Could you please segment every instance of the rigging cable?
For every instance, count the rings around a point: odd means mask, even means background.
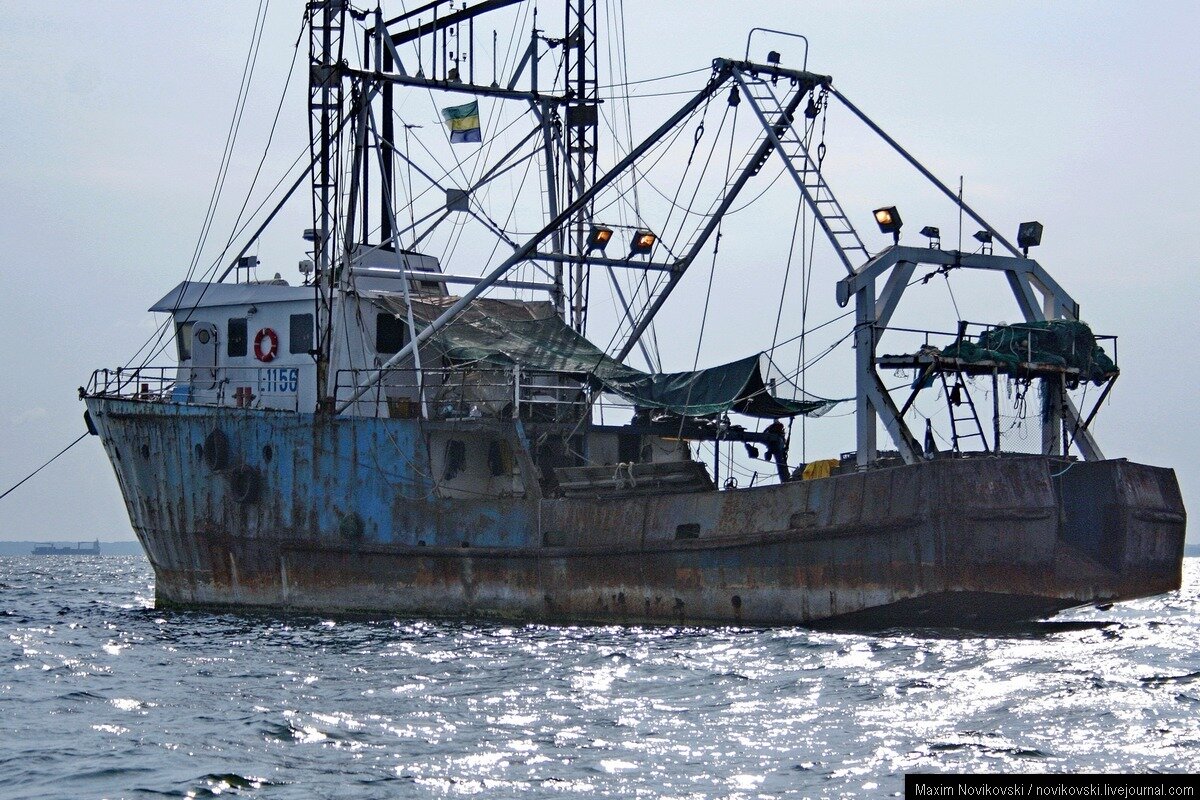
[[[257,60],[257,56],[265,27],[266,9],[269,5],[269,0],[260,0],[252,36],[252,42],[243,69],[242,81],[239,87],[239,93],[218,172],[210,198],[209,207],[193,255],[188,278],[193,274],[212,226],[231,162],[247,100]]]
[[[814,272],[813,267],[816,238],[816,218],[812,230],[812,239],[808,240],[808,229],[807,225],[808,211],[806,206],[801,218],[802,260],[801,335],[797,355],[797,370],[800,375],[800,392],[807,397],[807,369],[801,370],[801,366],[807,353],[807,343],[806,334],[810,332],[807,327],[807,316]],[[823,164],[827,151],[825,142],[828,116],[828,93],[826,90],[817,100],[821,117],[821,132],[817,150],[816,174],[819,181],[823,183]],[[801,421],[801,450],[802,460],[807,464],[807,415]],[[811,142],[811,132],[816,129],[814,120],[809,133]],[[832,196],[831,192],[826,185],[827,192]],[[804,249],[807,241],[807,250]]]
[[[663,223],[664,231],[670,223],[674,208],[679,208],[677,201],[687,179],[687,175],[704,132],[704,118],[707,112],[708,104],[707,99],[703,105],[701,121],[695,131],[693,145],[683,172],[677,185],[674,197],[671,201],[671,209]],[[729,106],[726,106],[713,141],[708,158],[706,159],[692,196],[693,202],[709,166],[712,161],[712,157],[729,115]],[[647,285],[647,306],[665,278],[661,274],[656,277],[656,282],[653,288],[648,287],[648,272],[644,271],[635,288],[634,298],[640,297],[641,288]],[[612,347],[624,326],[617,328],[609,342],[609,347]],[[682,235],[683,224],[686,219],[686,214],[677,231],[677,237]],[[728,163],[727,165],[725,190],[728,190]],[[645,170],[638,180],[644,179],[649,172]],[[732,149],[732,139],[733,133],[731,129],[730,151]],[[673,256],[678,257],[668,248],[669,253]],[[734,113],[734,120],[736,124],[736,107]],[[680,126],[679,134],[685,127]],[[631,325],[631,331],[637,326]],[[710,275],[710,292],[712,279]],[[720,235],[718,227],[718,239]]]
[[[627,57],[625,57],[625,69],[622,76],[626,78],[623,82],[598,86],[597,89],[625,89],[630,86],[661,81],[711,71],[711,65],[695,69],[662,76],[631,81],[627,79],[628,74]],[[621,34],[621,51],[627,55],[624,45],[625,38],[624,0],[619,0],[619,14]]]
[[[805,200],[802,195],[798,200],[797,208],[793,228],[783,280],[783,285],[781,289],[772,339],[772,343],[768,353],[773,354],[777,346],[778,336],[789,280],[795,249],[796,237],[800,222],[801,213],[805,206]]]
[[[232,157],[252,80],[264,31],[270,0],[260,0],[250,45],[239,86],[239,92],[218,171],[210,197],[208,209],[187,271],[184,278],[185,283],[194,276],[205,243],[212,226]],[[151,349],[138,367],[144,367],[152,359],[157,357],[167,345],[164,339],[168,330],[172,330],[171,317],[162,323],[125,364],[125,368],[130,367],[147,347]],[[216,265],[228,250],[228,242],[216,263],[205,272],[205,277],[215,272]],[[188,312],[188,319],[203,296],[203,291]],[[185,294],[181,291],[174,312],[178,311]],[[295,45],[297,51],[303,32],[303,24]],[[289,81],[295,65],[295,52],[288,76]],[[242,212],[249,200],[249,191],[242,207]],[[280,113],[277,108],[276,123]],[[281,96],[280,109],[284,100]]]
[[[502,114],[499,110],[502,106],[492,106],[498,113],[488,119],[482,136],[484,143],[472,157],[474,158],[467,184],[468,203],[474,203],[486,220],[485,227],[490,223],[514,250],[520,249],[518,245],[508,239],[503,227],[496,223],[482,201],[490,197],[490,189],[485,189],[480,199],[473,190],[480,174],[487,166],[487,162],[501,134],[507,131],[524,118],[524,114],[519,114],[510,122],[499,129]],[[443,252],[443,258],[447,263],[452,259],[466,229],[465,219],[463,224],[456,226]],[[509,206],[511,220],[511,212],[518,198],[514,196]],[[457,157],[451,144],[451,152]],[[505,67],[507,70],[507,55]]]
[[[961,322],[963,318],[958,306],[956,300],[953,290],[950,284],[949,275],[948,271],[943,273],[945,284],[950,296],[956,315],[957,321]]]
[[[697,367],[705,330],[720,243],[722,236],[722,226],[719,221],[714,236],[713,254],[708,281],[705,301],[701,319],[693,365],[693,372]],[[737,111],[739,106],[734,105],[733,120],[727,154],[724,189],[727,195],[729,188],[729,180],[732,170],[732,153],[737,121]],[[682,438],[685,417],[681,416],[678,437]],[[685,402],[685,407],[690,406],[690,400],[693,384],[689,387],[689,391]],[[722,129],[729,110],[728,104],[722,118]],[[718,137],[714,137],[714,147],[716,141]]]
[[[222,253],[222,257],[231,245],[238,234],[240,225],[254,189],[260,176],[272,143],[277,127],[290,83],[295,72],[296,61],[299,53],[299,46],[303,33],[303,29],[294,46],[292,59],[277,106],[260,159],[245,197],[234,222],[233,229]]]

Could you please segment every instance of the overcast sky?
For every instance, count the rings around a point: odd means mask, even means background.
[[[1045,243],[1033,254],[1081,304],[1083,316],[1099,332],[1120,334],[1121,379],[1095,427],[1107,455],[1176,468],[1187,504],[1200,492],[1196,414],[1197,267],[1200,101],[1199,15],[1195,3],[717,2],[629,2],[626,27],[630,78],[648,78],[705,67],[715,55],[740,56],[751,25],[800,31],[811,39],[810,69],[834,76],[834,84],[949,183],[964,175],[967,198],[1002,231],[1033,218],[1045,223]],[[254,19],[254,2],[31,4],[6,1],[0,49],[0,250],[4,281],[0,302],[0,492],[83,432],[82,409],[75,392],[94,368],[124,364],[158,322],[145,309],[181,279],[191,258],[213,185]],[[0,503],[0,539],[129,538],[131,533],[115,479],[97,440],[88,439]],[[870,225],[870,208],[896,203],[912,231],[933,223],[949,238],[958,218],[903,167],[850,128],[842,110],[838,137],[829,139],[831,181],[875,250],[887,243]],[[701,363],[735,359],[769,343],[782,258],[762,256],[759,238],[735,242],[713,278],[718,303],[706,331]],[[303,3],[273,1],[228,192],[240,201],[263,146],[292,55]],[[667,369],[690,369],[707,281],[690,273],[658,325]],[[301,151],[307,133],[301,83],[294,85],[266,171],[272,183]],[[306,210],[301,206],[259,250],[267,269],[294,280]],[[835,455],[854,446],[848,418],[836,418],[819,432],[810,427],[810,456]],[[964,286],[956,299],[973,305],[967,317],[1015,320],[1012,308],[993,309],[989,293]],[[632,108],[641,131],[661,120],[681,96],[638,101]],[[810,388],[835,397],[852,385],[850,374],[831,365]],[[829,309],[839,268],[828,259],[812,290]],[[759,237],[790,236],[790,212],[763,218]],[[543,25],[552,36],[561,28],[559,4],[545,3]],[[699,88],[701,73],[665,84],[669,89]]]

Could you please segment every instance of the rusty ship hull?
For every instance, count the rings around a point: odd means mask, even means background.
[[[113,465],[135,531],[155,572],[159,606],[253,608],[321,612],[633,623],[978,625],[1042,617],[1066,608],[1156,594],[1179,588],[1186,517],[1174,471],[1125,461],[1073,462],[1042,456],[948,458],[744,490],[615,498],[521,497],[449,500],[432,495],[427,422],[405,419],[344,418],[244,409],[223,409],[90,397],[88,411]],[[218,430],[229,452],[215,467],[208,448]]]

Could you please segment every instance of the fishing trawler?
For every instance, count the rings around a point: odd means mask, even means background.
[[[155,570],[158,605],[640,623],[979,625],[1042,617],[1070,607],[1157,594],[1179,587],[1186,518],[1174,471],[1106,457],[1092,433],[1092,422],[1118,375],[1114,341],[1092,334],[1072,296],[1030,255],[1042,226],[1027,222],[1013,244],[809,65],[806,38],[752,29],[743,57],[712,59],[698,88],[639,141],[604,91],[630,87],[628,74],[600,83],[597,0],[568,0],[558,37],[516,0],[434,1],[393,18],[334,0],[306,3],[311,150],[307,165],[238,251],[172,288],[149,310],[166,315],[161,340],[174,343],[175,363],[157,367],[147,358],[95,372],[82,392],[88,425],[110,457],[135,532]],[[736,214],[766,192],[786,186],[810,227],[842,275],[825,295],[842,308],[853,396],[841,401],[807,392],[808,342],[824,325],[801,324],[796,369],[784,368],[778,341],[730,363],[668,372],[655,345],[655,318],[688,273],[734,233]],[[898,208],[874,209],[874,223],[893,243],[872,253],[854,223],[864,212],[841,205],[824,166],[826,109],[839,103],[980,228],[978,252],[944,249],[932,227],[929,246],[901,245]],[[956,321],[946,333],[918,331],[919,347],[890,321],[910,285],[953,270],[955,275],[1002,274],[1022,323]],[[297,235],[299,279],[259,279],[253,243],[304,186],[312,203],[312,227]],[[798,463],[783,419],[814,424],[843,402],[855,416],[854,446],[835,458]],[[1000,421],[1022,415],[1032,390],[1033,452],[1010,446]],[[504,13],[524,35],[502,66],[495,19]],[[608,290],[614,311],[602,331],[593,294]],[[944,431],[916,409],[929,402],[945,405]],[[883,369],[908,375],[901,388],[884,386]],[[606,157],[601,131],[627,138]],[[771,238],[796,241],[797,230],[780,228]],[[779,318],[802,317],[780,301]],[[925,419],[924,442],[909,426]],[[989,394],[991,414],[972,398]],[[431,114],[445,125],[429,135]]]

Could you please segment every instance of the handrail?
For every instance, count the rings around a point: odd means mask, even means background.
[[[752,38],[755,32],[772,33],[788,37],[801,39],[804,43],[804,55],[802,65],[802,69],[807,71],[807,62],[809,51],[809,42],[806,36],[791,32],[761,27],[754,27],[749,32],[747,37],[745,57],[746,62],[750,60],[750,50]]]
[[[290,398],[291,410],[299,411],[300,384],[281,389],[261,390],[262,371],[269,369],[291,370],[295,367],[225,365],[193,368],[185,363],[180,365],[106,368],[93,370],[85,387],[81,387],[80,396],[144,402],[210,406],[226,408],[269,408],[275,410],[287,410],[287,406],[261,404],[264,397]],[[189,377],[194,370],[214,370],[213,388],[195,390]],[[234,383],[233,394],[229,393],[229,383]]]
[[[529,370],[518,367],[507,368],[482,365],[478,367],[424,368],[419,370],[413,367],[339,369],[334,375],[334,400],[341,403],[345,394],[356,391],[364,374],[379,375],[373,395],[361,396],[352,403],[387,404],[390,415],[417,416],[416,396],[419,386],[424,386],[428,397],[426,416],[431,419],[498,418],[516,418],[546,422],[576,422],[589,408],[593,390],[574,373],[551,370]]]

